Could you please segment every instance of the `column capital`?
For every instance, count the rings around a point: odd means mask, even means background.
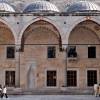
[[[68,45],[67,44],[63,44],[62,46],[62,50],[65,51],[67,50]]]
[[[21,46],[22,45],[18,44],[16,46],[16,52],[20,52],[21,48]]]

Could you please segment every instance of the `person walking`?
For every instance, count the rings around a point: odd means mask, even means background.
[[[98,84],[94,84],[94,95],[97,97],[99,94],[99,85]]]
[[[2,92],[2,96],[1,97],[2,99],[4,95],[7,99],[8,98],[7,94],[7,90],[6,86],[4,86]]]
[[[100,96],[100,82],[99,84],[99,98]]]
[[[0,97],[2,97],[2,85],[0,83]]]

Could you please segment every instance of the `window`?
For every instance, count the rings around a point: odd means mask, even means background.
[[[68,57],[77,57],[76,46],[69,46],[68,51]]]
[[[13,47],[7,47],[7,58],[15,58],[15,48]]]
[[[56,56],[56,47],[48,47],[48,58],[55,58]]]
[[[77,86],[77,71],[67,71],[67,86],[72,86],[73,87]]]
[[[47,86],[56,86],[56,80],[57,76],[56,75],[56,71],[47,71]]]
[[[96,58],[96,47],[88,47],[88,58]]]
[[[9,87],[11,87],[15,86],[15,71],[6,71],[5,74],[5,85]]]
[[[92,86],[97,83],[97,71],[95,70],[88,70],[87,73],[87,86]]]

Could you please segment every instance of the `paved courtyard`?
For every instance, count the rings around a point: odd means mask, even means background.
[[[21,95],[13,96],[9,95],[9,98],[5,99],[7,98],[3,98],[2,100],[100,100],[100,97],[96,97],[92,95]]]

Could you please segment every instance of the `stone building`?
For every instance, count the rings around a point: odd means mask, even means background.
[[[5,85],[9,88],[18,88],[30,90],[53,90],[51,91],[57,90],[59,91],[63,89],[65,90],[69,89],[90,90],[92,89],[95,83],[100,83],[100,10],[99,1],[95,3],[95,0],[91,2],[89,1],[76,1],[71,3],[66,0],[62,0],[63,7],[60,7],[60,2],[57,2],[58,6],[57,8],[56,4],[56,0],[46,1],[42,0],[40,1],[34,0],[30,0],[27,4],[25,1],[1,0],[0,3],[0,60],[0,84]]]

